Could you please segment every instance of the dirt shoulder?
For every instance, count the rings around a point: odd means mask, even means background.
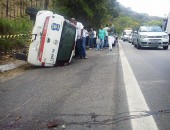
[[[17,76],[23,73],[30,68],[30,65],[27,63],[23,61],[16,59],[16,53],[8,53],[10,52],[3,54],[1,52],[0,57],[0,82],[2,82]],[[12,67],[9,65],[13,65]],[[5,70],[2,69],[6,68],[5,69]]]
[[[0,72],[0,82],[3,82],[10,79],[15,77],[21,74],[22,74],[28,70],[32,68],[31,67],[29,64],[23,64],[25,65],[21,65],[21,66],[14,69],[8,70],[9,71]],[[16,61],[14,60],[9,62],[11,62],[11,63]]]

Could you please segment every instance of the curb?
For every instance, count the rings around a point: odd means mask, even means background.
[[[13,63],[3,64],[5,65],[0,65],[0,72],[3,72],[11,70],[19,67],[27,64],[27,62],[25,61],[19,60],[14,61]]]

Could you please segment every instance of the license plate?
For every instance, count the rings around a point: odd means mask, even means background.
[[[150,42],[153,43],[159,43],[159,39],[150,39]]]

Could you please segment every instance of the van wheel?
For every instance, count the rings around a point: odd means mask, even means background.
[[[168,46],[163,46],[163,49],[166,50],[168,49]]]

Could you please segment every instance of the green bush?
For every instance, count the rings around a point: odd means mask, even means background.
[[[0,35],[11,35],[24,34],[28,34],[32,29],[32,21],[31,21],[26,18],[20,18],[11,20],[7,19],[0,19]],[[26,37],[14,38],[6,39],[2,39],[1,37],[0,42],[0,51],[6,52],[17,48],[21,48],[27,45],[30,37],[28,36]]]

